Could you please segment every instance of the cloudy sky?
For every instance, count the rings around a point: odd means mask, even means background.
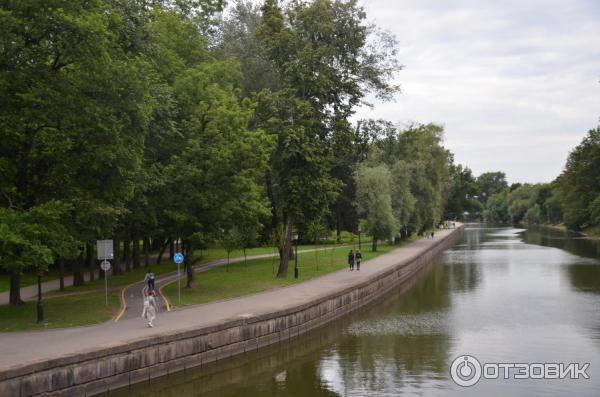
[[[397,75],[403,91],[393,103],[375,103],[374,109],[360,109],[358,117],[384,118],[398,123],[421,122],[436,122],[446,126],[445,145],[454,152],[456,161],[469,166],[477,176],[481,172],[501,170],[506,172],[509,182],[549,182],[561,172],[569,151],[578,143],[588,130],[599,125],[600,109],[600,1],[506,0],[498,1],[438,0],[359,0],[364,6],[371,21],[395,34],[400,44],[400,61],[406,68]]]

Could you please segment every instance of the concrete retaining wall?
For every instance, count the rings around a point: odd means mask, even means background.
[[[296,337],[366,305],[390,291],[410,281],[422,267],[430,263],[439,253],[455,244],[462,234],[462,225],[453,232],[440,240],[429,250],[359,284],[296,307],[264,315],[230,321],[214,326],[152,338],[121,346],[51,360],[0,373],[0,397],[53,396],[92,396],[191,368],[195,368]]]

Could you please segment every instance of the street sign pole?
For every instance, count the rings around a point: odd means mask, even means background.
[[[107,270],[104,271],[105,285],[105,305],[108,306],[108,300],[107,283]],[[106,258],[103,260],[106,261]]]
[[[110,268],[110,264],[109,259],[114,259],[114,249],[113,240],[97,240],[97,250],[98,260],[101,260],[101,268],[104,272],[105,284],[105,305],[108,306],[107,276],[107,273]]]
[[[184,261],[184,255],[179,252],[178,253],[179,249],[178,249],[173,258],[173,261],[177,264],[178,270],[177,269],[178,277],[178,302],[180,305],[181,301],[181,293],[180,295],[181,287],[181,277],[180,266]]]

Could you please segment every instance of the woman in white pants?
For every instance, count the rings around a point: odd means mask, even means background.
[[[156,312],[157,314],[158,309],[154,295],[154,291],[150,291],[147,296],[144,300],[144,304],[143,308],[142,317],[148,320],[148,327],[153,327],[153,322],[156,317]]]

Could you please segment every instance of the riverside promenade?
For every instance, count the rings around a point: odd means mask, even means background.
[[[360,307],[407,280],[422,266],[432,261],[434,256],[455,243],[462,231],[462,225],[457,224],[457,228],[439,231],[433,239],[421,239],[364,263],[359,271],[342,270],[298,284],[242,297],[158,313],[154,328],[147,328],[144,321],[138,316],[93,326],[54,330],[11,333],[0,333],[0,395],[20,396],[39,395],[93,395],[201,365],[292,338]]]

